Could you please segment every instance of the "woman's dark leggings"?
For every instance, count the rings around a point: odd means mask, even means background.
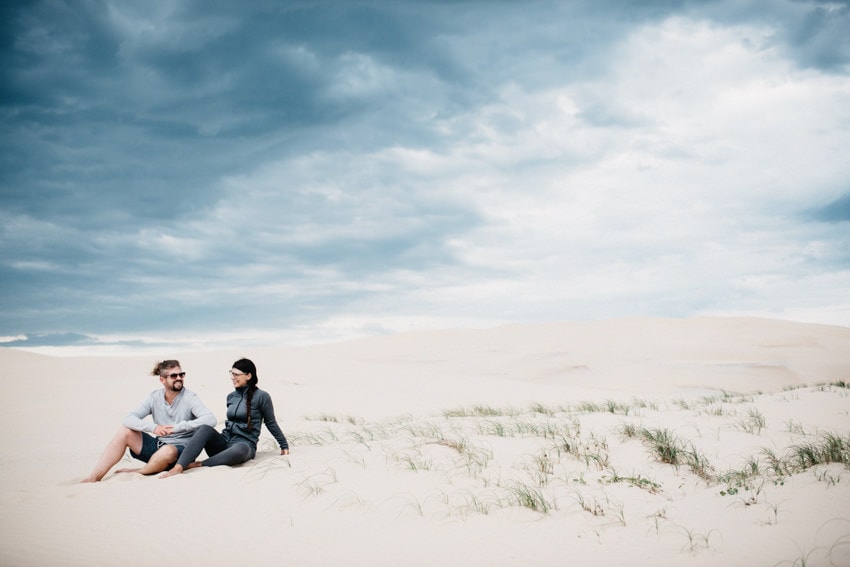
[[[236,465],[251,459],[255,456],[255,449],[246,443],[236,442],[228,444],[223,435],[210,426],[203,424],[193,435],[186,446],[177,462],[184,470],[193,463],[204,449],[209,458],[201,462],[203,466]]]

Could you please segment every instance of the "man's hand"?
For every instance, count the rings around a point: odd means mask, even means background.
[[[173,430],[173,426],[169,425],[157,425],[154,431],[157,437],[162,436],[170,435]]]
[[[289,450],[287,449],[281,449],[281,455],[289,455]]]

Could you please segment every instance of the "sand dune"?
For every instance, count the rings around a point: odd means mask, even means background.
[[[298,565],[850,565],[850,329],[761,319],[699,318],[683,320],[640,319],[411,333],[311,347],[161,354],[161,358],[178,357],[189,374],[186,382],[223,421],[230,363],[244,355],[257,362],[262,388],[271,393],[293,454],[279,457],[270,436],[263,439],[257,458],[242,466],[197,469],[170,479],[113,473],[96,485],[79,485],[125,414],[159,383],[147,374],[154,361],[149,357],[52,357],[5,349],[0,356],[9,387],[0,422],[3,428],[0,565],[151,565],[264,563]]]

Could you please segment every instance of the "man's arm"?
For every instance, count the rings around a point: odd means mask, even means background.
[[[140,405],[128,414],[123,421],[123,425],[131,430],[152,433],[156,430],[157,424],[150,421],[144,421],[146,417],[152,414],[152,404],[151,395],[144,399]]]
[[[217,421],[212,412],[204,405],[199,396],[192,392],[190,397],[183,401],[187,402],[193,419],[184,421],[174,424],[172,433],[179,433],[196,430],[203,425],[215,426]]]

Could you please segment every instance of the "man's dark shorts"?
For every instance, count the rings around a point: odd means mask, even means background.
[[[134,451],[130,450],[130,454],[135,458],[144,462],[148,462],[155,452],[164,445],[167,444],[146,433],[142,433],[143,443],[141,451],[138,455]],[[175,444],[173,445],[177,450],[177,455],[175,462],[180,456],[186,445],[179,445]]]

